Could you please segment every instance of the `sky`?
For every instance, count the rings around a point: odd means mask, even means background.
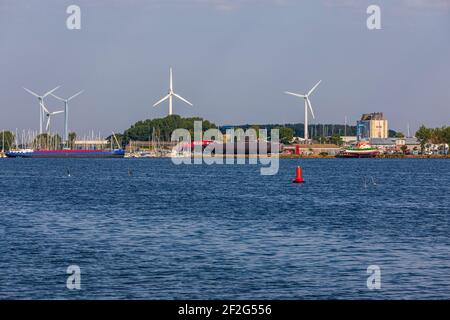
[[[137,0],[0,0],[0,129],[37,130],[39,126],[38,100],[22,89],[26,87],[38,93],[43,93],[59,85],[58,94],[66,98],[84,88],[84,93],[70,102],[70,129],[80,134],[93,130],[107,137],[112,131],[121,132],[139,120],[167,116],[167,103],[154,107],[154,103],[167,94],[169,83],[169,68],[174,67],[174,91],[192,102],[194,107],[174,101],[174,112],[182,116],[200,116],[221,125],[267,123],[300,123],[304,121],[303,100],[282,93],[286,90],[305,94],[318,80],[323,81],[311,97],[316,118],[309,123],[343,123],[346,116],[349,124],[354,124],[362,113],[384,112],[391,129],[406,132],[408,122],[413,132],[422,124],[432,127],[450,125],[450,0]],[[381,30],[368,30],[366,8],[373,3],[381,7]],[[81,8],[81,30],[71,30],[66,27],[67,7],[74,4]],[[50,111],[62,110],[61,102],[49,97],[45,102]],[[64,117],[58,114],[53,120],[52,130],[62,131]]]

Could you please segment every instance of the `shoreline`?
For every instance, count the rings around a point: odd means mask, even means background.
[[[368,158],[352,158],[355,159],[450,159],[450,155],[379,155],[374,157]],[[280,158],[291,159],[303,158],[320,159],[338,159],[338,157],[330,155],[325,156],[315,155],[280,155]]]
[[[450,154],[448,155],[380,155],[373,157],[367,159],[450,159]],[[278,157],[280,159],[340,159],[333,155],[313,155],[283,154],[279,154]],[[224,158],[273,158],[278,156],[266,155],[224,155]],[[159,158],[171,158],[170,156],[142,157],[131,157],[126,154],[124,158],[127,159],[136,159]],[[0,159],[12,159],[14,158],[9,158],[4,155],[0,153]],[[204,158],[212,158],[209,156],[201,156]],[[367,158],[352,158],[355,159],[365,159]],[[71,159],[69,157],[65,159]]]

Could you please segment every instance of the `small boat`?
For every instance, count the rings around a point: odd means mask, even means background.
[[[356,146],[347,148],[344,149],[337,154],[336,157],[341,158],[372,158],[376,156],[380,153],[378,149],[372,147],[368,142],[364,141],[356,143]]]

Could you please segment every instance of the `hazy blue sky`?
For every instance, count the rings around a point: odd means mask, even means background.
[[[87,90],[71,103],[70,128],[80,133],[93,129],[107,135],[113,130],[122,131],[138,120],[166,116],[168,108],[166,104],[153,109],[152,104],[167,93],[169,67],[173,66],[175,91],[194,103],[194,108],[175,101],[174,112],[183,116],[201,116],[221,124],[303,122],[303,101],[286,95],[282,91],[306,92],[321,78],[322,83],[312,98],[316,118],[313,123],[343,123],[346,114],[353,123],[363,112],[384,111],[393,129],[405,131],[407,121],[413,130],[423,123],[429,126],[450,125],[450,0],[340,0],[147,0],[73,0],[69,1],[53,0],[0,0],[0,128],[38,128],[38,101],[23,90],[23,86],[38,92],[43,92],[61,84],[60,95],[69,96],[81,89]],[[368,4],[379,4],[382,10],[382,30],[369,31],[366,26]],[[81,7],[81,30],[67,30],[66,25],[66,7],[74,3]],[[53,111],[61,106],[58,101],[48,98],[47,104]],[[62,129],[63,116],[54,119],[55,129]]]

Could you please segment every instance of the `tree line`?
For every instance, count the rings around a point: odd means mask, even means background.
[[[183,118],[178,115],[172,115],[164,118],[150,119],[137,122],[121,134],[116,134],[116,136],[122,146],[126,145],[131,141],[146,141],[156,137],[162,141],[170,141],[172,133],[175,129],[182,128],[189,130],[193,138],[194,131],[194,121],[202,121],[202,127],[204,131],[213,128],[218,128],[215,124],[209,121],[199,117]],[[342,144],[341,136],[345,134],[350,135],[356,135],[356,126],[334,125],[326,124],[328,125],[313,125],[309,126],[312,139],[321,143],[330,143],[338,145]],[[226,133],[227,127],[240,128],[246,130],[250,128],[256,129],[257,134],[259,129],[266,129],[270,138],[270,129],[279,129],[279,134],[280,142],[287,144],[291,142],[294,137],[303,136],[304,132],[303,123],[281,125],[280,124],[252,125],[248,124],[239,126],[224,126],[219,128],[222,133]],[[422,125],[416,132],[416,137],[419,141],[423,150],[427,144],[450,144],[450,127],[432,128],[428,128]],[[33,147],[44,149],[62,145],[61,137],[58,135],[51,136],[45,133],[35,137],[32,143]],[[7,151],[15,147],[15,136],[13,132],[9,131],[0,131],[0,150]],[[69,135],[69,148],[73,149],[76,138],[76,134],[72,131]],[[395,136],[400,137],[401,133],[390,130],[389,136]]]
[[[25,148],[48,149],[61,149],[63,146],[62,139],[60,135],[56,134],[53,135],[45,133],[35,136],[32,140],[23,142],[18,141],[16,146],[16,136],[13,132],[9,131],[0,131],[0,151],[8,151],[12,149],[19,148]],[[70,132],[68,136],[69,139],[67,148],[73,149],[76,138],[76,133]]]
[[[438,128],[428,128],[423,125],[417,130],[415,135],[419,142],[421,147],[422,151],[424,150],[426,145],[429,144],[443,145],[446,144],[450,145],[450,126],[445,126]]]
[[[204,131],[213,128],[217,128],[225,135],[227,128],[241,129],[245,130],[250,129],[254,129],[258,135],[260,129],[266,129],[269,139],[271,129],[279,129],[279,134],[280,142],[287,144],[291,142],[294,137],[303,136],[304,132],[303,123],[280,125],[282,124],[265,124],[261,125],[255,124],[248,124],[236,126],[224,126],[220,127],[209,121],[199,117],[183,118],[178,115],[171,115],[164,118],[150,119],[137,122],[121,134],[116,134],[116,138],[123,147],[131,141],[145,141],[156,138],[162,141],[170,141],[172,133],[175,129],[182,128],[189,130],[193,138],[194,121],[202,121],[202,127]],[[315,140],[321,143],[331,143],[341,145],[342,141],[341,136],[345,134],[350,135],[356,135],[356,126],[324,124],[325,125],[310,125],[310,131],[311,137]],[[111,136],[106,139],[110,142]]]
[[[204,131],[212,128],[216,128],[215,124],[209,121],[199,117],[183,118],[178,115],[171,115],[164,118],[150,119],[139,121],[133,125],[122,134],[116,135],[117,139],[122,141],[122,144],[128,144],[129,141],[146,141],[156,136],[159,139],[163,141],[170,141],[172,133],[175,129],[187,129],[193,138],[194,132],[194,121],[202,121],[202,127]],[[107,138],[111,140],[111,137]]]
[[[13,148],[14,143],[15,139],[15,135],[10,131],[1,131],[0,140],[0,151],[5,150],[3,151],[8,151]]]

